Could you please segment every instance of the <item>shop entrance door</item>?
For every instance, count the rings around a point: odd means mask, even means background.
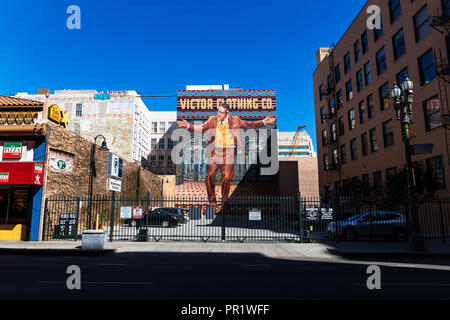
[[[6,224],[7,222],[8,211],[9,197],[9,190],[0,190],[0,224]]]

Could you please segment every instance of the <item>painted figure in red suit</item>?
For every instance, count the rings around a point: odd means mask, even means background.
[[[228,104],[222,104],[218,109],[218,116],[212,116],[204,123],[198,126],[190,125],[186,120],[177,121],[178,127],[187,129],[194,132],[216,132],[207,138],[207,154],[212,154],[208,164],[208,174],[206,180],[206,185],[209,202],[212,203],[216,202],[215,191],[215,184],[217,171],[220,170],[222,178],[220,183],[222,187],[222,202],[228,200],[231,183],[234,175],[234,158],[235,154],[245,152],[244,145],[242,139],[240,129],[257,129],[275,123],[276,118],[272,117],[268,117],[261,121],[245,121],[236,116],[230,116],[230,108]]]

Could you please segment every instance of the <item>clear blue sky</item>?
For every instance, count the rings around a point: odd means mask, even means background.
[[[188,84],[228,84],[246,89],[277,89],[278,128],[284,131],[295,131],[298,125],[307,125],[306,129],[316,143],[312,74],[316,67],[316,53],[318,48],[336,43],[364,5],[365,0],[324,0],[320,1],[292,0],[238,0],[140,1],[132,0],[124,1],[86,0],[24,1],[1,1],[0,8],[0,95],[8,95],[20,92],[37,93],[37,88],[63,89],[136,90],[142,94],[174,94]],[[69,30],[66,26],[67,6],[77,4],[81,10],[81,30]],[[176,98],[144,100],[150,109],[163,110],[176,109]]]

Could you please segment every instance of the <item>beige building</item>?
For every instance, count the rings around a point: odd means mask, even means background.
[[[386,176],[405,166],[405,155],[400,123],[397,119],[390,94],[394,82],[401,83],[407,74],[414,84],[413,123],[410,127],[411,144],[434,144],[433,153],[413,156],[412,161],[432,170],[440,179],[440,195],[448,195],[450,184],[450,131],[445,129],[445,122],[449,123],[448,86],[449,77],[448,58],[450,43],[448,32],[450,4],[448,0],[394,0],[388,1],[370,0],[364,6],[337,44],[332,48],[320,48],[317,54],[318,66],[313,75],[316,122],[320,194],[324,196],[349,184],[358,179],[373,186],[377,194],[382,194]],[[381,29],[369,29],[371,22],[367,13],[368,6],[377,5],[381,10]]]

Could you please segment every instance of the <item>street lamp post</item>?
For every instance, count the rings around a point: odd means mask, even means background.
[[[401,123],[403,141],[405,150],[406,166],[406,173],[408,193],[408,202],[409,238],[409,248],[412,250],[423,250],[425,249],[423,236],[422,236],[419,223],[415,198],[415,190],[413,180],[413,174],[409,138],[409,126],[411,122],[410,116],[412,115],[413,105],[413,83],[407,75],[401,85],[401,88],[397,86],[397,83],[394,84],[391,94],[394,100],[394,106],[397,118]]]
[[[94,138],[94,142],[91,148],[90,166],[89,183],[89,218],[88,225],[90,229],[92,226],[92,206],[93,186],[94,178],[96,177],[95,158],[96,144],[97,138],[102,137],[103,141],[100,150],[106,151],[110,150],[107,147],[106,140],[104,136],[102,135],[98,135]]]

